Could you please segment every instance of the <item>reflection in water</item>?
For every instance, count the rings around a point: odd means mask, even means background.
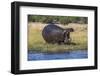
[[[79,59],[88,58],[88,55],[86,50],[81,50],[83,51],[74,51],[61,53],[28,53],[28,61],[35,60],[49,60],[62,59]]]

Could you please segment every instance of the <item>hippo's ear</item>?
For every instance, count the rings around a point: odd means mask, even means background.
[[[74,29],[73,28],[69,28],[68,31],[70,32],[74,32]]]

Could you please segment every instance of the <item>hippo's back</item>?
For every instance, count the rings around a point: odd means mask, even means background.
[[[63,32],[64,30],[60,27],[54,24],[50,24],[46,26],[45,26],[42,32],[42,35],[45,41],[49,43],[54,43],[60,41],[62,41],[63,37]]]

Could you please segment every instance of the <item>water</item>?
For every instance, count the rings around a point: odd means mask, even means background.
[[[37,60],[50,60],[63,59],[79,59],[88,58],[88,55],[86,50],[81,50],[83,51],[73,51],[61,53],[28,53],[28,61]]]

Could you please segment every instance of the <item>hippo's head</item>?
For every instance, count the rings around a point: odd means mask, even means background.
[[[72,28],[66,28],[68,29],[64,30],[64,36],[63,34],[64,38],[64,43],[66,44],[71,42],[70,33],[70,32],[74,32],[74,29]]]

